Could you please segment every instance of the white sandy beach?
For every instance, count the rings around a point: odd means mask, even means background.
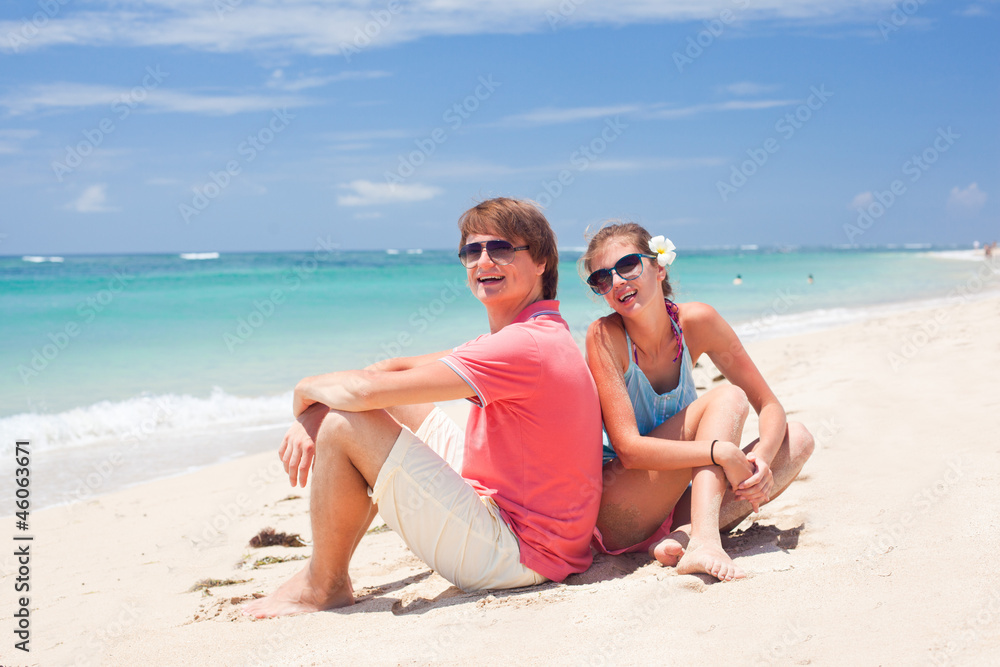
[[[451,586],[412,555],[391,530],[366,535],[353,561],[353,580],[358,603],[346,610],[255,622],[240,616],[238,606],[256,593],[268,593],[303,565],[298,561],[250,568],[241,564],[270,556],[308,555],[309,548],[248,548],[248,540],[266,525],[310,539],[307,490],[290,488],[275,453],[254,456],[84,502],[32,513],[31,653],[14,651],[13,548],[3,548],[0,664],[7,665],[114,665],[545,664],[810,664],[814,665],[993,664],[1000,653],[1000,582],[995,555],[1000,549],[1000,522],[995,511],[1000,473],[1000,296],[876,319],[818,333],[753,343],[751,354],[792,417],[807,424],[817,438],[816,452],[790,490],[742,525],[725,544],[750,577],[725,585],[662,567],[642,554],[597,558],[589,572],[530,589],[467,594]],[[206,578],[246,580],[203,593],[187,591]],[[0,519],[7,544],[14,532],[14,517]],[[744,440],[755,438],[755,421],[749,422]]]

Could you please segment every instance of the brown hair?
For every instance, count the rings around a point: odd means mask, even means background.
[[[652,236],[646,229],[636,223],[609,221],[590,237],[586,251],[580,258],[581,277],[585,279],[591,272],[591,261],[603,245],[609,241],[619,239],[631,244],[640,252],[646,254],[650,254],[649,243]],[[672,295],[672,287],[669,281],[669,269],[661,285],[664,297],[669,299]]]
[[[468,237],[474,234],[495,234],[511,241],[519,239],[529,246],[528,252],[536,263],[545,262],[545,269],[542,278],[543,299],[555,299],[557,290],[559,258],[555,235],[547,220],[535,204],[530,201],[500,197],[484,201],[465,212],[459,219],[461,237],[459,248],[465,245]]]

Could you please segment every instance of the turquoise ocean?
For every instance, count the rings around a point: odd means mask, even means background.
[[[0,257],[0,477],[9,479],[15,439],[30,439],[33,453],[32,494],[36,507],[85,499],[148,480],[170,476],[246,454],[275,449],[290,420],[291,388],[303,376],[364,366],[382,358],[447,349],[487,331],[485,311],[465,286],[465,271],[452,250],[349,251],[323,248],[301,253]],[[983,257],[970,249],[920,246],[893,248],[724,248],[682,252],[670,270],[677,301],[703,301],[715,306],[745,340],[805,332],[944,301],[956,293],[986,295],[1000,288],[1000,280],[975,283]],[[561,251],[559,298],[562,312],[581,345],[588,323],[609,311],[577,275],[578,249]],[[0,503],[14,492],[5,484]]]

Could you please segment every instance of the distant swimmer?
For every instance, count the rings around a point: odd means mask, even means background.
[[[738,274],[733,280],[733,284],[736,285],[741,285],[743,282],[742,278],[740,274]]]
[[[809,274],[807,278],[807,282],[810,284],[813,284],[814,282],[814,278],[812,274]]]

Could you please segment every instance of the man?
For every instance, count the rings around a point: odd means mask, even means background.
[[[560,580],[591,565],[589,546],[598,511],[601,487],[601,415],[596,386],[555,302],[558,256],[554,234],[544,216],[530,203],[500,197],[477,205],[461,216],[461,256],[472,292],[486,307],[491,332],[448,352],[391,360],[362,371],[339,372],[302,379],[294,391],[293,410],[298,421],[286,435],[279,453],[293,485],[305,485],[312,467],[311,519],[315,552],[306,567],[269,596],[246,605],[244,614],[265,617],[310,612],[353,604],[353,592],[348,572],[349,561],[376,511],[430,567],[463,590],[510,588]],[[461,398],[473,402],[465,434],[433,402]],[[460,474],[446,462],[460,448],[463,455]]]

